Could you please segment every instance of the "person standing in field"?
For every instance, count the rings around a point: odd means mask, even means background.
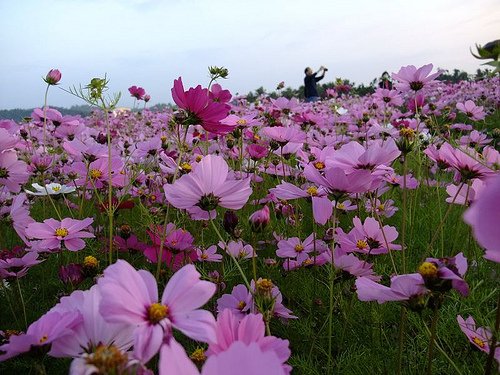
[[[308,66],[305,70],[304,86],[305,102],[314,102],[320,99],[317,90],[316,82],[317,82],[324,78],[325,73],[328,69],[323,66],[321,66],[317,72],[313,73],[312,69]],[[317,76],[319,72],[323,72],[321,76]]]

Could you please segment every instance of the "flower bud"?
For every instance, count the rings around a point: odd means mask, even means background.
[[[249,218],[249,222],[251,227],[254,232],[258,232],[263,230],[267,225],[270,221],[270,211],[268,206],[266,205],[261,209],[253,213]]]
[[[225,230],[228,234],[233,235],[237,225],[238,225],[239,221],[238,217],[234,211],[232,210],[227,210],[224,215],[223,222],[223,226]]]
[[[56,69],[51,69],[47,74],[45,78],[44,79],[45,82],[50,85],[57,85],[59,81],[60,81],[62,76],[60,71]]]

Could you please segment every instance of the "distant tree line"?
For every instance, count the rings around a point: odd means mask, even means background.
[[[352,95],[364,96],[373,93],[378,86],[379,78],[374,78],[368,85],[351,82],[347,79],[341,79],[339,78],[335,81],[322,84],[318,84],[318,92],[321,97],[327,97],[327,89],[333,89],[340,93],[344,92],[348,92]],[[276,98],[282,96],[289,99],[294,98],[304,99],[304,86],[302,85],[298,88],[287,87],[280,90],[277,89],[271,92],[267,92],[262,86],[253,91],[249,92],[246,97],[249,102],[253,102],[261,95],[266,94],[272,98]],[[490,69],[477,69],[476,74],[468,74],[467,72],[457,69],[451,71],[445,69],[437,79],[446,82],[455,83],[466,80],[479,80],[491,75]],[[16,121],[20,121],[31,116],[34,108],[24,109],[16,108],[18,109],[0,110],[0,119],[11,119]],[[87,116],[92,112],[93,108],[87,105],[74,105],[69,108],[59,107],[50,107],[59,111],[63,115],[80,115],[83,117]],[[172,104],[159,103],[147,108],[152,111],[160,111],[173,108]],[[143,108],[135,108],[134,111],[139,111]]]

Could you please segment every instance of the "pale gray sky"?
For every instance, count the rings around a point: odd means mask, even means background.
[[[0,0],[0,80],[0,109],[42,106],[45,85],[40,79],[53,67],[62,71],[61,87],[88,83],[92,77],[109,75],[112,91],[122,91],[121,106],[132,105],[127,89],[131,85],[143,86],[152,97],[151,103],[171,102],[170,89],[175,78],[182,75],[185,86],[208,83],[207,66],[222,65],[230,70],[230,78],[219,83],[233,92],[242,94],[261,86],[272,91],[282,79],[287,86],[298,87],[303,81],[303,70],[307,65],[316,69],[322,64],[329,68],[325,82],[340,77],[367,83],[385,70],[396,71],[403,65],[421,65],[431,62],[437,67],[464,69],[472,74],[482,63],[471,56],[469,47],[500,38],[500,0],[422,0],[416,1],[394,0],[331,0],[309,1],[281,0],[178,0]],[[63,106],[83,103],[56,88],[49,93],[49,104]]]

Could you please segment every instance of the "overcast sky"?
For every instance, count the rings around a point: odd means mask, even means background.
[[[271,92],[282,79],[287,86],[297,87],[303,83],[303,71],[306,65],[316,69],[322,64],[329,68],[325,82],[340,77],[359,83],[367,83],[385,71],[394,72],[404,65],[421,65],[432,62],[434,66],[449,69],[458,68],[471,73],[481,66],[471,55],[468,48],[500,38],[500,0],[334,0],[312,1],[278,0],[44,0],[0,0],[0,109],[42,106],[45,86],[41,79],[51,68],[58,68],[62,73],[61,87],[88,83],[91,78],[107,74],[111,81],[111,91],[122,91],[121,107],[133,105],[126,89],[132,85],[143,86],[152,97],[151,103],[172,102],[170,91],[175,78],[182,76],[186,86],[208,83],[207,67],[211,65],[226,66],[230,73],[229,79],[219,82],[234,94],[242,94],[262,86]],[[79,100],[56,88],[49,93],[49,104],[59,106],[82,104]]]

